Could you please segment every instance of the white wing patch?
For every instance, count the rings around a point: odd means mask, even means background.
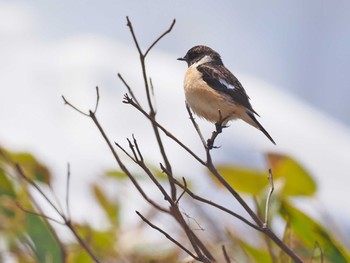
[[[235,86],[230,84],[226,81],[222,79],[219,79],[219,81],[222,85],[226,86],[227,90],[228,89],[234,90],[236,87]]]

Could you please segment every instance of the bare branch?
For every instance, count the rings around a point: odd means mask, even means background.
[[[272,172],[270,168],[269,170],[269,174],[268,179],[270,183],[270,188],[267,196],[265,208],[265,219],[263,227],[268,227],[269,219],[268,221],[269,213],[270,199],[274,190],[274,186]]]
[[[37,212],[23,207],[18,201],[15,201],[16,206],[21,210],[26,213],[41,217],[49,220],[52,221],[61,225],[65,225],[65,222],[58,221],[58,220],[46,215],[42,213]]]
[[[191,155],[199,162],[203,165],[206,165],[205,161],[204,161],[199,157],[190,149],[185,145],[171,133],[154,119],[149,116],[141,107],[134,102],[132,98],[130,98],[126,93],[124,97],[123,103],[129,104],[136,108],[139,111],[148,119],[153,123],[161,130],[163,131],[165,135],[172,139],[174,141]]]
[[[141,107],[141,106],[133,92],[130,86],[129,86],[121,75],[122,74],[118,73],[118,76],[123,83],[126,87],[128,91],[128,92],[131,96],[134,101]]]
[[[70,205],[69,201],[70,191],[69,192],[70,186],[70,176],[71,178],[70,169],[70,165],[68,162],[67,167],[67,171],[66,192],[66,202],[67,216],[69,220],[71,220]]]
[[[187,183],[185,178],[183,177],[182,177],[184,185],[184,187],[183,191],[176,201],[176,204],[178,204],[180,200],[186,192],[187,187]],[[162,170],[164,171],[165,168],[164,167],[161,163],[160,165]]]
[[[196,121],[195,120],[191,110],[187,103],[186,104],[186,108],[189,115],[191,121],[201,140],[204,147],[205,149],[207,146],[207,145],[204,138]]]
[[[137,141],[135,138],[134,134],[132,135],[133,139],[134,145],[138,154],[140,158],[140,161],[143,162],[144,162],[144,159],[139,148]]]
[[[151,100],[152,108],[155,116],[157,114],[157,110],[156,97],[154,95],[154,88],[152,80],[152,78],[149,78],[150,88],[151,89],[152,101]]]
[[[64,220],[65,218],[66,217],[62,213],[56,206],[41,189],[36,183],[25,174],[22,168],[19,164],[15,164],[15,166],[16,170],[21,177],[22,178],[24,179],[37,190],[40,194],[50,205]]]
[[[96,103],[95,108],[93,112],[95,114],[96,114],[98,107],[100,97],[99,93],[99,89],[97,85],[96,88]]]
[[[129,146],[129,147],[133,154],[134,158],[136,161],[136,163],[139,163],[140,161],[138,158],[138,157],[135,151],[134,146],[128,138],[127,139]]]
[[[121,169],[128,177],[142,196],[146,201],[157,209],[163,212],[168,213],[170,213],[168,209],[162,207],[155,202],[147,196],[147,195],[143,190],[134,177],[126,167],[117,154],[107,136],[99,122],[95,115],[91,110],[89,113],[91,118],[100,132],[102,136],[107,144],[115,159]]]
[[[222,249],[225,259],[226,263],[231,263],[231,261],[227,253],[226,249],[224,245],[222,245]]]
[[[155,229],[161,233],[168,239],[175,244],[192,257],[197,260],[202,260],[197,256],[195,255],[185,247],[179,242],[177,241],[167,233],[163,230],[153,224],[149,221],[137,211],[136,212],[138,216],[140,216],[141,219],[151,227]],[[208,262],[210,262],[209,260]]]
[[[246,219],[242,216],[232,211],[227,208],[209,200],[195,194],[189,189],[187,187],[176,180],[175,181],[176,185],[177,185],[180,187],[194,199],[198,201],[202,202],[214,207],[227,213],[231,215],[240,220],[249,226],[259,231],[261,231],[261,228],[255,225]]]
[[[127,18],[127,25],[129,28],[136,46],[139,54],[142,71],[148,104],[150,111],[149,116],[155,120],[156,112],[153,105],[151,95],[147,74],[146,70],[145,59],[150,50],[154,47],[155,44],[167,34],[171,31],[175,23],[175,19],[169,29],[162,34],[158,39],[154,41],[144,54],[143,54],[139,44],[136,37],[133,27],[128,17]],[[156,139],[158,143],[159,149],[163,158],[165,165],[167,169],[170,173],[169,182],[171,190],[171,195],[173,200],[176,200],[176,188],[172,181],[172,170],[171,165],[169,161],[157,126],[151,121],[152,126]]]
[[[77,108],[65,99],[65,98],[62,94],[62,98],[64,101],[64,103],[72,108],[76,111],[85,116],[89,117],[89,114],[86,113]]]
[[[136,163],[137,163],[137,160],[126,151],[121,145],[116,142],[114,142],[116,146],[124,152],[124,154],[126,154],[130,159]]]
[[[57,195],[53,189],[51,184],[49,182],[48,186],[50,190],[50,192],[53,197],[55,202],[56,202],[57,206],[57,207],[63,215],[64,212],[62,211],[64,211],[59,199],[57,196]]]
[[[65,222],[67,227],[69,228],[78,241],[79,243],[90,256],[96,263],[100,263],[100,261],[90,247],[86,242],[80,235],[72,224],[73,223],[69,220]]]
[[[33,180],[28,177],[20,166],[19,164],[15,164],[15,167],[19,175],[24,179],[39,192],[42,197],[44,198],[63,220],[65,225],[68,227],[77,239],[79,243],[96,263],[100,262],[92,250],[78,233],[71,223],[71,219],[66,217],[48,197]],[[42,217],[42,218],[53,221],[59,224],[63,224],[60,222],[42,213],[38,213],[24,208],[18,203],[17,202],[17,206],[24,211],[31,214]]]
[[[127,21],[127,25],[129,28],[133,39],[137,49],[140,56],[141,57],[143,57],[143,54],[138,42],[136,36],[131,22],[130,21],[128,16],[126,17]]]
[[[168,30],[167,30],[154,41],[146,51],[144,55],[145,58],[149,52],[163,37],[169,33],[170,33],[176,22],[176,19],[173,19],[173,21]]]

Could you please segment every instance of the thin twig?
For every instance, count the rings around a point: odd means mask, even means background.
[[[167,30],[154,41],[146,51],[144,54],[144,57],[146,57],[151,49],[166,35],[171,32],[171,31],[173,28],[176,22],[176,19],[173,19],[173,21],[168,30]]]
[[[265,219],[263,227],[268,227],[269,220],[268,219],[269,215],[270,199],[274,190],[274,186],[272,172],[270,168],[269,170],[269,174],[268,179],[270,183],[270,188],[267,196],[265,208]]]
[[[134,146],[131,142],[129,138],[127,138],[127,139],[129,146],[130,150],[131,150],[135,160],[136,160],[136,164],[137,163],[141,161],[139,160],[134,148]]]
[[[128,96],[128,94],[125,94],[124,97],[123,103],[129,104],[131,105],[139,111],[148,119],[153,123],[161,130],[163,131],[165,135],[172,139],[174,141],[192,156],[199,162],[203,165],[206,165],[205,161],[204,161],[198,156],[189,148],[185,145],[170,132],[155,120],[156,119],[151,118],[145,110],[137,104],[135,103],[133,99]]]
[[[96,114],[98,107],[100,97],[99,93],[99,89],[97,85],[96,88],[96,101],[95,108],[93,112],[95,114]]]
[[[121,145],[116,142],[114,142],[116,146],[124,152],[124,154],[126,154],[130,159],[136,163],[137,163],[137,160],[126,151]]]
[[[89,114],[86,113],[77,108],[66,100],[64,96],[62,94],[62,98],[64,101],[64,103],[72,108],[76,111],[87,117],[89,117]]]
[[[50,190],[50,192],[53,197],[55,202],[56,202],[57,206],[57,207],[62,214],[64,213],[63,210],[63,208],[57,195],[53,189],[51,184],[49,182],[48,186]]]
[[[147,195],[143,190],[134,177],[126,167],[117,154],[112,145],[106,134],[95,115],[92,111],[91,112],[90,110],[89,115],[93,121],[103,137],[116,161],[121,169],[128,177],[142,196],[146,201],[157,209],[163,212],[168,213],[170,213],[168,209],[162,207],[155,202],[147,196]]]
[[[186,102],[186,108],[189,115],[191,121],[195,129],[201,140],[204,147],[206,148],[207,145],[204,138],[198,125],[194,118],[194,117],[190,108]]]
[[[26,213],[41,217],[49,220],[61,225],[65,225],[65,222],[58,221],[58,220],[46,215],[42,213],[37,212],[23,207],[18,201],[15,201],[16,206],[21,210]]]
[[[207,199],[202,197],[195,194],[188,188],[183,185],[177,180],[175,178],[175,183],[180,187],[194,199],[198,201],[202,202],[214,207],[227,213],[240,220],[249,226],[259,231],[261,231],[261,229],[257,226],[246,219],[242,216],[232,211],[225,207],[218,204]]]
[[[77,239],[79,243],[96,263],[97,263],[101,262],[99,260],[92,250],[77,232],[75,228],[73,226],[71,222],[71,219],[66,216],[62,213],[59,210],[48,197],[40,188],[36,183],[25,174],[23,170],[19,164],[15,164],[15,167],[20,176],[23,178],[38,191],[43,198],[44,198],[63,220],[65,225],[68,227]],[[60,222],[58,222],[54,219],[47,216],[42,213],[37,213],[29,210],[26,212],[39,216],[43,217],[45,219],[52,220],[60,224],[63,224]],[[21,209],[25,212],[26,210]]]
[[[268,236],[264,234],[263,237],[266,243],[269,254],[271,258],[271,262],[273,263],[277,263],[278,262],[272,246],[272,241]],[[253,200],[256,207],[257,214],[260,218],[264,217],[262,215],[262,212],[260,208],[259,203],[256,196],[253,196]]]
[[[78,241],[79,243],[85,250],[93,259],[96,263],[100,263],[100,261],[90,247],[86,242],[80,235],[72,224],[72,222],[70,221],[65,221],[66,225],[71,231]]]
[[[263,228],[263,223],[260,219],[248,205],[240,195],[231,187],[217,170],[214,165],[211,158],[209,148],[207,151],[207,162],[204,161],[200,158],[166,129],[160,124],[155,120],[153,119],[126,94],[123,102],[130,104],[140,111],[143,115],[154,123],[158,127],[170,138],[174,141],[191,155],[199,162],[203,165],[207,167],[207,168],[219,181],[235,198],[247,212],[251,217],[257,224],[259,229],[258,230],[265,233],[267,235],[286,253],[297,263],[304,262],[287,246],[268,228]]]
[[[61,212],[57,207],[48,197],[34,181],[25,174],[22,168],[19,164],[16,163],[15,166],[16,170],[20,176],[37,190],[40,194],[59,215],[64,218],[64,216]]]
[[[178,204],[181,199],[186,192],[187,187],[187,183],[185,178],[183,177],[182,177],[184,185],[184,187],[183,191],[180,195],[176,201],[176,204]],[[165,171],[162,169],[165,169],[163,165],[161,163],[160,166],[163,171]]]
[[[150,89],[146,70],[145,59],[150,50],[167,34],[171,31],[175,23],[175,19],[173,22],[167,31],[166,31],[159,37],[154,41],[146,51],[145,54],[143,54],[137,39],[131,22],[127,16],[127,25],[129,28],[133,39],[139,54],[143,77],[147,100],[150,111],[149,116],[155,120],[156,112],[152,102]],[[172,181],[172,170],[171,165],[169,161],[157,126],[151,121],[152,126],[156,139],[158,143],[159,149],[163,158],[165,165],[167,169],[170,173],[170,177],[168,178],[171,191],[172,200],[176,200],[176,188]]]
[[[133,91],[130,86],[129,86],[121,75],[122,74],[118,73],[118,76],[125,86],[127,88],[128,92],[135,102],[140,106],[141,106],[133,92]]]
[[[185,247],[179,242],[177,241],[167,233],[165,231],[153,224],[144,217],[140,212],[136,211],[137,215],[146,223],[151,227],[155,229],[161,233],[168,239],[179,247],[184,251],[190,255],[193,259],[200,260],[200,258],[199,257],[195,255]]]
[[[75,110],[83,115],[91,118],[100,132],[102,136],[107,144],[119,166],[132,182],[136,188],[142,196],[146,201],[157,209],[163,212],[168,213],[169,213],[169,210],[160,206],[146,195],[146,194],[138,183],[134,177],[129,171],[124,164],[120,159],[113,147],[107,136],[95,115],[93,111],[90,110],[88,115],[80,110],[69,102],[62,96],[63,99],[65,103],[66,104]]]
[[[144,160],[143,156],[140,150],[136,139],[135,138],[134,134],[132,134],[132,136],[134,144],[135,147],[139,157],[140,157],[140,161],[143,162]]]
[[[226,263],[231,263],[231,261],[227,253],[226,249],[224,245],[222,245],[222,249],[225,259]]]
[[[149,78],[149,83],[152,97],[151,95],[152,102],[151,100],[151,102],[154,114],[155,115],[157,115],[157,110],[156,97],[154,95],[154,88],[152,80],[152,78]]]
[[[126,17],[127,21],[127,25],[129,28],[133,39],[139,54],[141,55],[139,56],[143,56],[142,51],[140,47],[136,38],[136,35],[135,35],[133,27],[130,21],[128,16]]]
[[[66,188],[66,201],[67,217],[70,221],[71,220],[70,205],[69,199],[70,195],[70,190],[69,192],[70,186],[70,180],[71,176],[70,169],[70,165],[68,162],[67,167],[67,171]]]

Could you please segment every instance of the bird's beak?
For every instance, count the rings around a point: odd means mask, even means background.
[[[186,58],[180,57],[181,58],[177,58],[177,60],[184,61],[186,61]]]

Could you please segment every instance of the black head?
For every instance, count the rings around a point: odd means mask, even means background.
[[[195,63],[199,61],[204,57],[207,56],[209,60],[213,62],[222,63],[220,55],[217,52],[210,48],[206,46],[201,45],[197,45],[199,46],[192,47],[186,54],[183,58],[178,58],[178,60],[182,60],[187,62],[188,66],[190,66]]]

